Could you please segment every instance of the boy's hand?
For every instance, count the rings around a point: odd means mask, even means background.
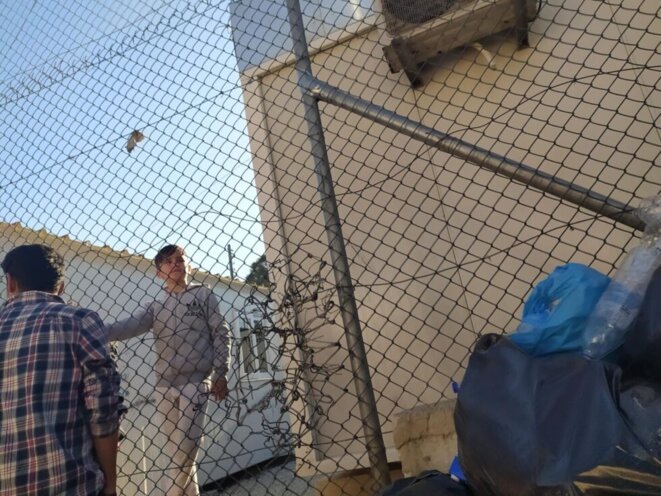
[[[214,395],[215,399],[219,401],[224,400],[228,393],[228,384],[226,379],[222,377],[218,377],[212,386],[212,394]]]

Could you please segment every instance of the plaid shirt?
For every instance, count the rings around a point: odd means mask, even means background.
[[[98,495],[103,489],[104,477],[95,459],[92,436],[101,437],[113,434],[118,428],[122,400],[119,394],[119,376],[109,355],[102,323],[96,313],[89,310],[68,306],[57,296],[39,291],[26,291],[12,298],[0,309],[0,496],[29,495]]]

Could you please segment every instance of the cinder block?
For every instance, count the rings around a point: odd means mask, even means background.
[[[399,453],[404,476],[414,476],[425,470],[436,469],[443,472],[447,472],[453,459],[457,452],[457,442],[453,416],[455,400],[444,400],[433,405],[423,405],[397,414],[393,434],[394,443]]]

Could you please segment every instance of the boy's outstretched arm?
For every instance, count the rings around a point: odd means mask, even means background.
[[[146,333],[152,328],[153,322],[153,316],[152,305],[145,306],[141,306],[129,317],[110,324],[107,324],[105,328],[108,341],[121,341]]]

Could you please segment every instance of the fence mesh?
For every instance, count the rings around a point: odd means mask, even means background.
[[[220,403],[210,399],[201,450],[197,457],[198,481],[207,494],[375,494],[368,475],[344,478],[331,475],[370,466],[356,390],[355,351],[347,346],[334,263],[329,250],[328,224],[311,153],[312,143],[298,82],[286,2],[261,0],[108,2],[53,1],[4,2],[0,11],[2,54],[0,93],[0,210],[4,252],[21,243],[41,242],[54,246],[68,261],[66,301],[95,310],[109,324],[164,296],[152,260],[159,248],[172,242],[184,246],[193,266],[192,279],[211,287],[231,328],[232,356],[229,397]],[[361,0],[300,1],[313,76],[337,89],[466,143],[618,202],[630,213],[643,198],[660,193],[659,83],[661,19],[658,1],[529,0],[412,0],[405,2]],[[452,381],[460,382],[472,344],[484,332],[513,332],[530,288],[556,266],[572,260],[610,274],[639,235],[634,228],[537,187],[501,175],[331,102],[318,104],[369,374],[388,462],[400,461],[397,420],[401,411],[454,399]],[[118,485],[123,495],[154,494],[173,468],[187,469],[163,449],[161,409],[154,393],[155,337],[150,332],[114,345],[129,411],[122,423]]]

